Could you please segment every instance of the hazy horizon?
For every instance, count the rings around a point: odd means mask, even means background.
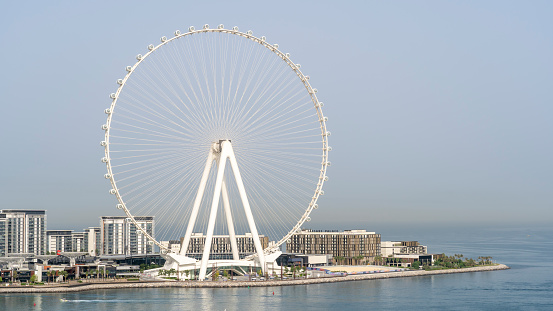
[[[553,223],[553,96],[551,90],[553,83],[553,3],[546,1],[518,2],[507,1],[411,2],[349,1],[337,3],[315,1],[266,3],[233,1],[188,4],[182,1],[152,2],[6,2],[0,16],[3,68],[0,91],[4,113],[2,135],[0,209],[47,209],[48,229],[81,229],[99,224],[99,216],[122,215],[104,177],[105,165],[101,164],[104,112],[111,102],[108,95],[117,89],[116,80],[125,76],[124,66],[134,64],[136,55],[147,51],[146,46],[173,32],[204,24],[238,26],[277,44],[308,74],[329,119],[331,160],[325,191],[305,228],[360,229],[375,231],[386,226],[475,225],[544,225]]]

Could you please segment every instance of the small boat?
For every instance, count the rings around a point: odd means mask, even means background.
[[[62,302],[66,302],[69,301],[65,298],[61,298],[60,301]]]

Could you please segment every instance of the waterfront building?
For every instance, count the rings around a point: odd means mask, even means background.
[[[131,219],[123,216],[102,216],[100,222],[101,248],[101,254],[106,255],[147,254],[154,252],[153,245],[131,221]],[[154,216],[135,216],[134,218],[140,227],[144,229],[149,235],[154,236]]]
[[[0,256],[6,256],[10,253],[30,253],[38,255],[43,255],[46,250],[46,210],[11,210],[5,209],[0,211]]]
[[[381,241],[381,247],[382,257],[387,257],[394,256],[397,254],[423,254],[421,255],[427,254],[427,246],[421,245],[416,241]]]
[[[72,245],[72,236],[73,230],[47,230],[46,232],[48,248],[47,246],[47,252],[51,254],[56,254],[58,251],[63,252],[73,252]]]
[[[212,241],[210,256],[210,260],[221,259],[233,259],[232,250],[229,235],[214,235]],[[192,233],[186,256],[197,259],[202,259],[206,236],[202,233]],[[239,258],[242,259],[256,252],[255,246],[253,240],[252,234],[249,232],[243,235],[236,235],[237,245]],[[181,237],[180,241],[175,240],[169,241],[161,241],[162,245],[167,245],[171,247],[172,252],[179,253],[184,238]],[[263,235],[259,235],[260,241],[263,249],[267,248],[270,242],[268,237]]]
[[[299,254],[331,254],[338,264],[354,265],[355,264],[365,264],[373,262],[375,257],[381,254],[381,235],[374,232],[368,232],[365,230],[347,230],[340,232],[336,230],[304,230],[293,235],[286,244],[287,252]]]
[[[101,236],[101,231],[100,227],[90,227],[84,230],[84,249],[88,254],[92,256],[96,256],[101,255],[101,247],[102,243]]]
[[[72,246],[72,251],[75,252],[88,252],[88,251],[85,247],[85,236],[84,232],[73,232],[71,236]]]

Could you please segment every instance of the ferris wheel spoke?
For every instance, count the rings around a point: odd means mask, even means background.
[[[284,243],[294,229],[306,221],[319,195],[328,165],[328,145],[325,120],[314,90],[296,65],[275,46],[248,33],[220,28],[214,29],[190,30],[171,39],[163,39],[161,44],[149,47],[150,53],[137,57],[138,63],[128,68],[127,77],[117,81],[120,85],[108,114],[105,145],[109,179],[128,215],[154,216],[156,220],[154,243],[161,247],[160,240],[177,240],[186,234],[190,217],[195,217],[192,231],[207,234],[209,224],[211,234],[230,234],[226,214],[231,215],[234,231],[238,234],[252,233],[257,238],[240,193],[245,189],[257,231],[276,241],[275,249]],[[207,154],[223,146],[232,146],[233,167],[226,166],[223,177],[228,193],[228,206],[221,202],[214,206],[217,216],[210,221],[210,207],[213,203],[219,164],[232,158],[216,158],[206,176],[204,196],[197,198]],[[241,178],[235,179],[236,162],[240,170]],[[199,210],[192,212],[196,199],[200,202]],[[256,251],[260,259],[263,255],[258,246]]]

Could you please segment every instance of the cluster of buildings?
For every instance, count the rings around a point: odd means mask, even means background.
[[[48,230],[46,223],[46,210],[0,210],[0,257],[5,257],[11,254],[23,254],[46,255],[71,252],[79,252],[86,253],[92,256],[107,255],[148,254],[154,252],[154,247],[131,220],[123,216],[100,216],[100,227],[88,227],[81,232],[75,232],[71,230]],[[150,216],[135,217],[136,222],[150,235],[154,236],[154,217]]]
[[[56,255],[63,253],[82,253],[93,257],[100,256],[132,256],[157,253],[154,245],[129,218],[122,216],[102,216],[98,227],[90,227],[80,232],[69,230],[48,230],[46,224],[46,210],[0,210],[0,257],[8,257],[13,254]],[[409,265],[415,261],[430,263],[434,260],[433,255],[427,254],[427,247],[415,241],[381,241],[381,234],[364,230],[302,230],[291,237],[286,244],[286,252],[290,260],[301,260],[302,264],[312,266],[332,263],[346,265],[370,264],[374,263],[392,265]],[[229,236],[217,235],[213,237],[210,259],[232,259],[232,251]],[[186,254],[192,258],[201,259],[206,237],[203,233],[193,233]],[[239,255],[241,259],[256,252],[251,233],[236,236]],[[134,218],[138,225],[150,235],[155,237],[155,222],[153,216],[138,216]],[[174,252],[179,253],[183,239],[160,242]],[[269,237],[261,235],[260,239],[263,248],[270,246]]]

